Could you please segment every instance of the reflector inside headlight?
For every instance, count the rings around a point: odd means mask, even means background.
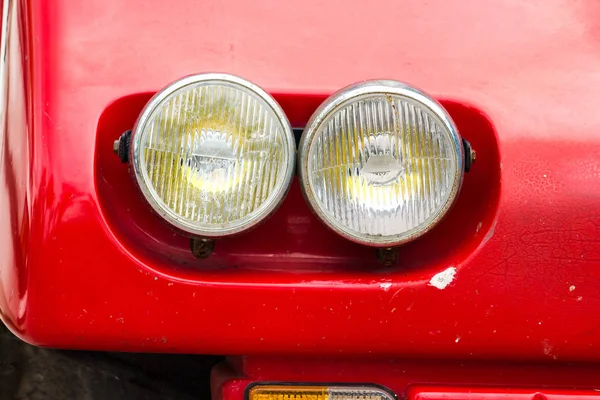
[[[313,115],[303,135],[299,150],[299,172],[305,196],[315,212],[333,229],[347,238],[363,244],[378,246],[394,246],[415,238],[426,232],[440,220],[456,198],[462,181],[464,165],[463,149],[460,137],[449,116],[439,103],[415,89],[399,82],[391,81],[370,81],[345,88],[331,96]]]
[[[175,226],[191,234],[206,237],[213,237],[231,234],[250,228],[270,214],[280,203],[288,190],[292,176],[295,156],[295,143],[289,122],[276,101],[260,88],[240,78],[224,74],[205,74],[187,77],[172,84],[157,94],[145,107],[132,132],[131,157],[134,173],[140,188],[154,210]]]
[[[381,388],[370,386],[294,386],[262,385],[251,387],[247,393],[247,400],[395,400],[395,396]]]

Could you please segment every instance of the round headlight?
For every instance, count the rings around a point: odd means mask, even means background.
[[[311,117],[303,134],[299,148],[299,175],[305,197],[317,215],[331,228],[348,239],[363,244],[382,247],[392,247],[416,238],[425,233],[443,217],[456,198],[463,179],[464,163],[464,152],[460,136],[450,117],[439,103],[416,89],[397,81],[379,80],[355,84],[338,91],[326,100]]]
[[[289,188],[295,163],[295,142],[290,125],[281,108],[272,97],[255,85],[238,77],[225,74],[201,74],[184,78],[170,85],[155,95],[145,107],[133,129],[130,150],[134,176],[144,196],[155,211],[173,225],[190,234],[205,237],[217,237],[236,233],[254,226],[273,212],[283,199]]]

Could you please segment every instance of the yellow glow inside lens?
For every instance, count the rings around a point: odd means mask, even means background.
[[[288,132],[278,116],[266,101],[255,93],[235,84],[205,82],[184,87],[168,96],[147,119],[141,142],[141,164],[146,183],[161,204],[186,223],[209,229],[232,225],[243,226],[244,221],[257,217],[261,209],[273,202],[284,184],[289,170],[287,166],[290,157]]]
[[[340,107],[325,117],[316,130],[308,148],[307,180],[315,200],[315,205],[336,228],[354,237],[368,238],[362,240],[379,242],[381,238],[407,236],[425,226],[446,210],[449,201],[457,190],[456,183],[461,175],[458,165],[460,161],[452,135],[433,113],[424,106],[397,95],[376,93],[363,96]]]

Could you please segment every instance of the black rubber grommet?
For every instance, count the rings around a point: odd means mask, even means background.
[[[467,140],[463,138],[462,141],[464,150],[465,158],[465,172],[469,172],[473,163],[472,154],[472,149],[471,145]]]
[[[119,140],[118,155],[123,164],[124,163],[128,163],[129,161],[129,152],[132,132],[130,129],[122,134]]]

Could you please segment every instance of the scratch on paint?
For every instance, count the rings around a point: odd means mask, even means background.
[[[456,267],[451,267],[437,274],[432,277],[429,283],[430,286],[433,286],[441,290],[444,289],[454,280],[456,272]]]
[[[489,231],[487,232],[482,241],[482,244],[484,244],[488,242],[492,237],[494,235],[497,222],[498,221],[494,221]]]
[[[478,233],[482,226],[482,222],[479,222],[476,228],[476,233]]]

